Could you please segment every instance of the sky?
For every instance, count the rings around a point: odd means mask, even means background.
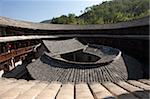
[[[68,13],[73,13],[78,16],[81,14],[81,9],[83,12],[85,8],[94,5],[102,3],[104,1],[111,1],[109,0],[0,0],[0,16],[2,16],[14,19],[27,21],[36,22],[40,22],[44,20],[51,19],[54,17],[58,17],[62,15],[68,15]]]

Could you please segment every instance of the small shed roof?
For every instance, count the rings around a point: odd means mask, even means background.
[[[50,40],[52,41],[47,40],[43,40],[43,42],[44,44],[51,53],[52,55],[56,55],[63,54],[75,51],[82,49],[86,46],[84,45],[74,38],[73,39],[61,40]]]

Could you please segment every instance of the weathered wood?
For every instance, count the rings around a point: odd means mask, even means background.
[[[148,79],[140,79],[139,81],[146,84],[150,85],[150,80]]]
[[[105,87],[98,83],[94,84],[91,84],[90,87],[91,89],[95,99],[104,99],[108,98],[111,99],[115,99],[115,96],[110,93]]]
[[[138,97],[142,98],[143,99],[148,99],[148,93],[146,92],[144,92],[144,90],[140,88],[134,86],[126,82],[122,81],[118,82],[117,84],[128,91],[132,93]]]
[[[1,95],[0,94],[0,99],[15,99],[19,94],[23,94],[23,93],[31,88],[35,83],[25,83],[27,82],[21,84],[17,86],[15,86],[15,87],[10,89]]]
[[[13,82],[9,82],[8,80],[8,84],[6,79],[6,84],[0,84],[0,95],[12,88],[18,86],[18,85],[23,83],[27,81],[22,80],[18,81],[16,80]],[[5,82],[5,81],[4,80],[4,82]]]
[[[0,79],[0,85],[6,84],[5,85],[10,83],[13,82],[18,81],[15,79],[10,79],[12,80],[8,79]]]
[[[103,84],[97,83],[90,84],[88,88],[88,85],[85,83],[80,83],[75,85],[75,90],[74,88],[74,84],[69,83],[67,84],[63,84],[61,88],[61,83],[55,82],[51,83],[38,81],[39,80],[30,80],[32,81],[10,79],[0,79],[0,99],[107,99],[105,98],[114,99],[140,99],[149,99],[148,87],[149,85],[136,81],[132,80],[127,81],[129,82],[121,81],[117,82],[116,84],[111,82],[107,82]]]
[[[150,90],[150,86],[140,82],[133,80],[128,80],[129,83],[133,85],[143,89],[146,90]]]
[[[21,94],[15,99],[34,99],[45,87],[49,84],[45,83],[39,83],[41,82],[38,83],[34,86],[32,87],[28,90],[22,94]]]
[[[94,98],[91,92],[90,93],[90,89],[89,89],[87,84],[83,83],[81,84],[77,84],[75,88],[75,95],[76,99],[94,99]]]
[[[139,99],[137,98],[127,91],[123,89],[115,84],[110,82],[105,83],[103,85],[112,93],[117,97],[120,99]]]
[[[66,84],[62,85],[62,86],[56,98],[57,99],[74,99],[74,85],[72,84]]]
[[[48,85],[36,98],[37,99],[55,99],[56,96],[60,88],[61,84],[59,83],[52,83]]]

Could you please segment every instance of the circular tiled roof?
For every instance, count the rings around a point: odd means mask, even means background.
[[[83,82],[91,83],[92,82],[104,82],[109,81],[116,82],[120,80],[127,80],[129,77],[130,76],[137,78],[141,77],[142,76],[141,70],[140,71],[141,64],[136,60],[130,57],[125,55],[121,55],[121,51],[117,49],[114,48],[101,45],[81,45],[82,47],[84,46],[84,48],[80,49],[81,52],[91,54],[99,57],[98,61],[92,62],[87,62],[89,61],[84,62],[80,61],[73,61],[67,60],[61,57],[61,53],[57,54],[53,55],[52,53],[54,52],[46,53],[44,53],[41,57],[34,62],[27,66],[28,71],[30,74],[34,79],[43,80],[50,81],[48,82],[54,81],[58,81],[63,83],[72,82],[76,83]],[[68,48],[62,50],[67,53],[62,53],[63,54],[74,53],[79,50],[78,48],[73,50],[73,52],[71,47],[68,47],[71,49],[67,51],[65,50]],[[131,68],[135,70],[135,71],[136,72],[132,71],[133,74],[130,74],[129,68]],[[73,47],[73,43],[69,42],[74,49],[76,47],[74,46]],[[51,47],[53,46],[49,46],[45,45],[47,47]],[[80,53],[76,55],[78,55],[82,56]],[[84,56],[80,58],[87,58]],[[74,43],[74,45],[76,41],[73,41]],[[59,52],[63,51],[61,50],[59,50]],[[47,43],[45,44],[49,44],[51,43]],[[63,42],[61,41],[60,41],[61,43]],[[55,43],[58,44],[58,43],[59,42]],[[68,40],[71,41],[73,40]]]

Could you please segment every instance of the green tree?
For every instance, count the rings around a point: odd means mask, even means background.
[[[85,9],[82,15],[78,16],[77,16],[74,14],[63,15],[59,17],[55,18],[51,19],[53,20],[47,20],[42,22],[48,23],[59,24],[93,24],[100,24],[115,23],[119,22],[126,21],[143,17],[148,16],[150,15],[149,4],[149,0],[113,0],[111,1],[107,1],[103,2],[100,4],[85,8]]]

